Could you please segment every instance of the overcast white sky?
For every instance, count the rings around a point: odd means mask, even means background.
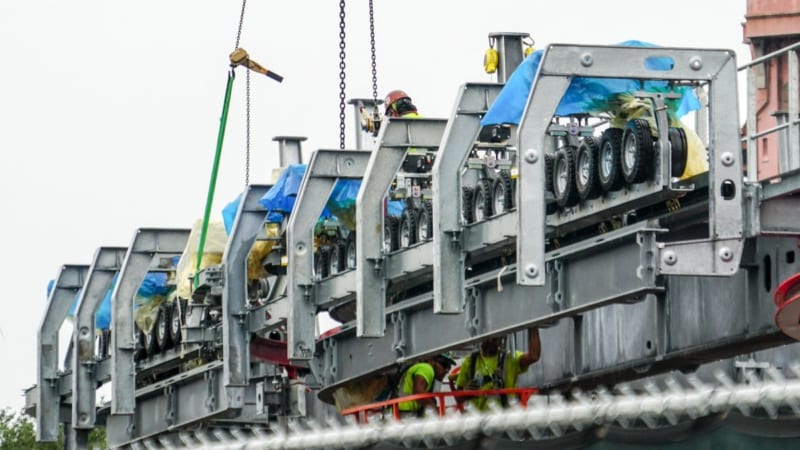
[[[242,1],[142,0],[136,2],[28,0],[0,2],[0,60],[3,66],[0,88],[0,207],[4,224],[0,233],[0,285],[4,290],[0,323],[0,355],[3,364],[0,407],[23,407],[22,390],[36,382],[36,335],[45,308],[47,284],[65,263],[89,264],[97,246],[129,244],[137,227],[190,227],[203,213],[216,141],[230,53],[234,46]],[[449,117],[459,85],[471,81],[494,81],[481,70],[489,32],[529,32],[539,47],[551,43],[612,44],[633,38],[665,46],[727,48],[735,50],[740,65],[751,58],[741,39],[746,0],[724,1],[673,0],[669,1],[575,0],[564,2],[495,0],[489,1],[374,0],[379,99],[390,89],[405,88],[426,117]],[[262,77],[252,78],[251,183],[266,183],[277,162],[277,145],[271,139],[278,135],[307,136],[303,149],[339,148],[338,1],[273,2],[249,0],[240,44],[255,60],[285,77],[282,85]],[[245,156],[245,75],[238,69],[212,218],[243,189]],[[372,98],[367,0],[347,1],[347,98]],[[347,116],[348,147],[354,147],[352,119]]]

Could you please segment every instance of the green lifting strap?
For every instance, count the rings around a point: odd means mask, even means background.
[[[197,255],[195,273],[193,277],[194,281],[194,288],[196,289],[199,283],[197,275],[199,271],[204,251],[205,242],[209,223],[211,207],[212,207],[221,153],[224,138],[233,83],[235,76],[232,68],[228,73],[228,76],[224,101],[218,134],[216,149],[209,185],[202,226]]]

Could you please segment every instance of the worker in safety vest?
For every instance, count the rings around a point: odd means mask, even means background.
[[[507,351],[503,348],[503,339],[499,337],[488,338],[481,342],[478,350],[465,357],[456,375],[455,384],[456,390],[478,390],[515,388],[519,374],[524,372],[534,363],[540,359],[541,349],[539,331],[536,326],[528,330],[529,335],[527,352],[517,351],[512,353]],[[479,410],[486,410],[489,406],[489,398],[481,396],[470,398],[472,405]],[[490,398],[502,407],[508,406],[508,396],[503,395]],[[461,397],[457,399],[463,401],[466,397]]]
[[[455,365],[455,361],[449,354],[443,353],[431,357],[422,362],[415,363],[406,370],[400,378],[397,392],[399,397],[433,392],[435,380],[443,381],[452,366]],[[412,400],[399,403],[398,408],[402,415],[423,415],[426,408],[436,408],[436,401],[433,397],[428,399]]]
[[[417,118],[421,117],[418,113],[416,107],[407,93],[402,90],[392,90],[386,95],[384,103],[385,109],[385,115],[388,117],[394,117]]]

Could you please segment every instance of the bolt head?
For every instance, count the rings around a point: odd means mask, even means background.
[[[720,159],[723,165],[728,166],[730,166],[735,162],[735,158],[734,156],[731,152],[727,152],[727,151],[722,153]]]
[[[532,278],[536,277],[538,274],[538,268],[534,263],[533,265],[532,263],[525,266],[525,273],[527,277]]]
[[[677,263],[677,256],[674,251],[668,250],[669,251],[665,251],[662,257],[663,262],[668,265],[673,265]]]
[[[690,58],[689,64],[690,68],[696,71],[702,69],[703,65],[702,59],[698,56],[697,56]]]
[[[588,67],[592,65],[593,65],[593,57],[590,52],[589,54],[588,52],[583,54],[580,57],[580,62],[584,67]]]
[[[525,161],[532,164],[537,162],[539,153],[534,149],[529,149],[525,151],[525,156],[524,154]]]

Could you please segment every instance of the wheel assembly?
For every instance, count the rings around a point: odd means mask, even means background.
[[[495,179],[492,193],[493,207],[494,214],[500,214],[509,210],[512,209],[514,196],[512,186],[511,174],[506,170],[502,170],[498,172],[498,178]]]
[[[135,324],[135,335],[136,341],[134,355],[134,361],[138,362],[143,360],[146,358],[147,354],[145,349],[146,345],[146,340],[145,333]]]
[[[583,200],[593,199],[599,196],[600,192],[600,185],[598,175],[598,156],[600,145],[598,139],[593,136],[589,136],[584,138],[578,148],[576,160],[576,177],[575,179],[578,196]]]
[[[492,180],[483,177],[477,184],[473,193],[473,216],[475,221],[480,221],[492,216],[492,195],[493,185]]]
[[[671,151],[671,177],[681,177],[687,165],[688,153],[688,143],[685,131],[680,128],[670,128],[668,134]]]
[[[623,130],[616,128],[608,128],[603,133],[600,144],[598,171],[598,176],[602,189],[607,192],[617,191],[624,185],[624,178],[621,172],[620,152]]]
[[[315,275],[317,279],[322,279],[328,277],[330,274],[329,270],[330,268],[330,251],[328,246],[320,246],[314,254],[314,263]]]
[[[554,194],[557,204],[562,207],[571,207],[578,203],[579,199],[575,182],[576,176],[575,172],[576,170],[574,148],[567,146],[556,152],[553,164],[553,184]]]
[[[157,328],[156,324],[157,324],[161,315],[161,311],[158,311],[155,321],[153,325],[148,332],[144,333],[145,342],[145,346],[144,346],[146,354],[151,357],[155,355],[159,352],[158,342],[156,336]]]
[[[544,158],[545,166],[545,192],[553,192],[553,156],[549,154],[545,154]]]
[[[390,252],[398,250],[398,233],[399,221],[397,217],[391,216],[386,216],[384,219],[384,231],[383,235],[384,239],[384,249],[386,253]]]
[[[170,304],[162,304],[159,308],[159,313],[155,324],[157,344],[162,351],[172,347],[172,341],[170,333],[171,321],[171,315],[172,309]]]
[[[329,256],[328,261],[329,265],[328,274],[333,275],[337,274],[345,270],[345,251],[342,244],[337,242],[332,244],[329,248]]]
[[[420,208],[416,219],[417,225],[417,242],[424,242],[433,239],[432,201],[427,200],[422,203],[422,207]]]
[[[647,120],[643,119],[635,119],[629,121],[624,132],[622,142],[622,153],[620,161],[623,175],[625,181],[631,184],[640,183],[648,179],[652,175],[653,139],[650,126]]]
[[[357,257],[356,250],[356,239],[355,233],[351,231],[348,235],[345,244],[345,265],[347,269],[354,269],[356,266]]]
[[[172,310],[170,316],[170,333],[173,346],[177,346],[182,340],[182,333],[181,329],[185,319],[186,311],[188,302],[183,299],[177,299],[173,301],[171,306]]]
[[[468,224],[474,222],[474,213],[472,200],[473,196],[473,188],[466,186],[462,187],[462,213],[464,220]]]
[[[417,232],[416,213],[414,208],[406,206],[401,215],[398,234],[399,244],[400,248],[406,248],[416,243]]]

